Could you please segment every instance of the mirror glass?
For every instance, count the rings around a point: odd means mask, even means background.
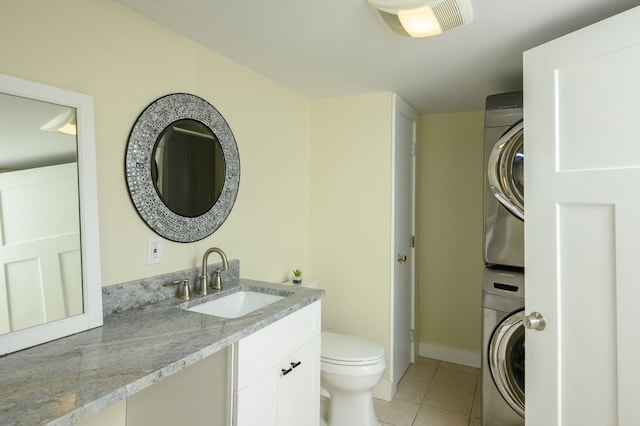
[[[134,125],[129,138],[125,162],[125,169],[129,193],[136,210],[149,227],[162,236],[175,242],[191,242],[200,240],[212,234],[227,218],[233,206],[238,192],[240,172],[239,155],[235,139],[227,123],[219,112],[205,100],[194,95],[182,93],[177,93],[164,96],[151,103],[142,113]]]
[[[93,145],[93,114],[91,97],[7,76],[0,76],[0,267],[0,355],[25,348],[102,324],[101,288],[98,259],[93,244],[97,243],[97,203],[95,199],[95,176],[88,177],[80,172],[82,166],[92,168],[91,174],[95,174],[95,157],[92,164],[85,164],[84,160],[92,161]],[[83,194],[91,186],[94,193],[84,200]],[[86,250],[94,254],[86,256]]]
[[[217,138],[210,129],[203,124],[193,120],[180,120],[164,129],[155,146],[152,167],[152,177],[157,191],[164,204],[177,214],[188,217],[197,217],[211,209],[219,197],[224,183],[225,165],[221,146]]]

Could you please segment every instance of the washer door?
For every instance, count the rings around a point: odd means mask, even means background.
[[[519,219],[524,220],[524,134],[523,121],[521,120],[509,129],[498,141],[494,146],[489,159],[488,166],[488,176],[489,184],[493,193],[500,203],[504,206]]]
[[[525,408],[524,400],[525,384],[525,372],[524,365],[525,349],[524,345],[525,331],[522,322],[525,310],[521,310],[512,314],[500,323],[496,328],[489,344],[489,368],[493,379],[501,395],[514,411],[524,418]]]

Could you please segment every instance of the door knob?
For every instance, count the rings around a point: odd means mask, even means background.
[[[397,259],[399,263],[405,263],[407,260],[407,256],[405,255],[398,255],[398,258]]]
[[[536,330],[540,331],[545,329],[546,322],[542,314],[538,312],[533,312],[523,318],[522,322],[525,328],[530,329]]]

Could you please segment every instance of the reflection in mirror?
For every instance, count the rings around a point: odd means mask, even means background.
[[[125,172],[131,199],[140,216],[149,227],[163,237],[176,242],[194,242],[207,237],[217,230],[227,218],[234,204],[239,189],[240,167],[239,154],[234,135],[222,115],[207,101],[197,96],[185,93],[174,93],[159,98],[146,107],[136,121],[130,133],[125,160]]]
[[[80,258],[80,239],[75,130],[66,132],[64,127],[75,121],[75,108],[4,94],[0,94],[0,117],[3,122],[0,141],[0,223],[2,227],[0,265],[4,272],[0,278],[0,291],[6,295],[0,308],[0,334],[18,330],[82,313],[82,296]]]
[[[0,75],[0,264],[0,355],[94,327],[102,324],[101,289],[97,246],[97,201],[95,197],[95,160],[93,152],[93,109],[91,97],[11,77]]]
[[[211,209],[219,197],[224,183],[225,167],[223,153],[218,139],[208,127],[195,120],[180,120],[164,129],[157,141],[153,157],[152,176],[157,191],[164,204],[177,214],[188,217],[197,217]]]

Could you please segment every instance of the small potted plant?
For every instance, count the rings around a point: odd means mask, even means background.
[[[302,282],[302,271],[298,269],[294,269],[296,270],[293,270],[293,283],[296,284],[301,284]]]

